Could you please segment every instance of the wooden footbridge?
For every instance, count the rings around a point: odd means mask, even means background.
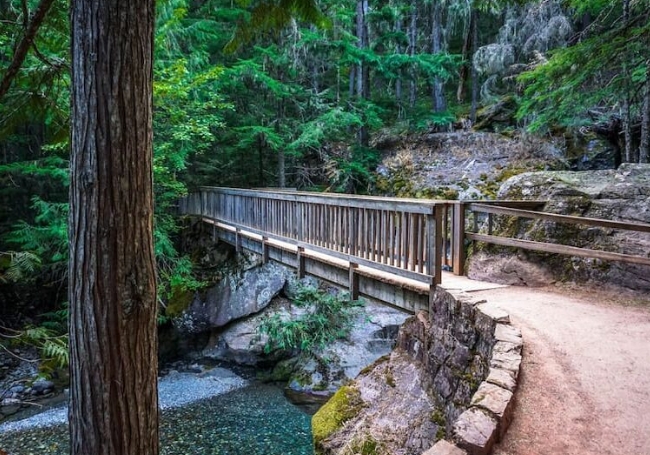
[[[234,245],[238,250],[244,248],[261,254],[264,261],[274,260],[296,269],[299,277],[309,274],[349,289],[352,298],[363,296],[410,311],[426,308],[433,289],[442,283],[442,270],[450,270],[456,275],[463,275],[467,242],[477,241],[547,252],[636,263],[650,266],[650,258],[498,236],[493,234],[494,216],[504,216],[544,220],[650,233],[650,224],[594,219],[539,212],[545,202],[535,201],[492,201],[470,202],[391,198],[277,190],[256,190],[204,187],[180,201],[180,214],[197,216],[213,227],[213,236]]]

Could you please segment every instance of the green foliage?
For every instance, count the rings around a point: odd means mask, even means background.
[[[518,112],[518,118],[527,120],[529,129],[536,131],[543,131],[554,125],[571,126],[580,126],[607,119],[613,114],[617,114],[624,99],[629,96],[633,118],[639,116],[642,103],[643,86],[649,83],[646,78],[648,64],[647,47],[650,40],[650,25],[647,1],[630,3],[636,10],[635,19],[626,24],[620,18],[620,3],[587,2],[573,2],[582,11],[597,11],[602,13],[597,23],[592,25],[589,33],[585,32],[581,40],[573,46],[554,50],[548,59],[520,76],[518,80],[525,88]],[[602,113],[602,118],[593,118],[596,112]]]
[[[309,353],[314,353],[323,349],[336,340],[348,337],[360,309],[364,305],[359,301],[351,301],[346,293],[339,293],[335,294],[315,288],[306,286],[299,289],[293,303],[297,306],[305,309],[305,313],[294,319],[287,319],[286,315],[276,313],[271,316],[266,317],[259,327],[259,333],[268,337],[264,349],[265,353],[269,353],[275,350],[297,350]]]
[[[22,279],[34,279],[33,272],[46,273],[53,278],[62,278],[66,275],[68,252],[67,225],[68,215],[68,204],[47,202],[35,196],[32,200],[32,205],[35,215],[33,225],[24,221],[20,221],[15,225],[13,231],[6,237],[10,243],[20,246],[21,250],[40,267],[31,267],[31,269],[23,269]],[[31,272],[29,275],[23,272]]]
[[[35,272],[41,264],[40,258],[35,254],[28,252],[0,252],[0,283],[27,281]]]

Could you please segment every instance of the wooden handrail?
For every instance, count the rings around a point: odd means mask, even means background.
[[[612,221],[608,220],[584,217],[565,215],[510,208],[498,206],[491,206],[481,203],[471,203],[467,205],[469,210],[476,212],[515,216],[532,219],[541,219],[558,222],[575,224],[579,224],[616,229],[629,230],[641,232],[650,232],[650,224],[626,221]]]
[[[292,191],[256,190],[210,187],[202,187],[200,192],[191,194],[178,205],[181,213],[199,216],[259,235],[287,242],[297,246],[347,261],[351,264],[361,265],[406,278],[432,284],[440,283],[441,276],[442,240],[442,208],[449,204],[444,201],[390,198],[323,193],[309,193]]]

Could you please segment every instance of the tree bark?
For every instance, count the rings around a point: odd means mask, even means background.
[[[28,24],[21,40],[15,50],[13,58],[0,83],[0,99],[1,101],[9,90],[13,81],[21,67],[27,55],[29,49],[32,45],[36,36],[37,32],[44,20],[54,0],[41,0]]]
[[[473,8],[471,12],[471,19],[470,24],[472,39],[471,50],[472,57],[470,61],[471,87],[471,98],[470,119],[473,126],[476,122],[476,119],[478,106],[479,88],[479,79],[478,72],[473,62],[473,56],[478,49],[478,12],[476,8]]]
[[[411,8],[410,21],[408,29],[408,54],[411,58],[416,54],[417,32],[417,0],[412,0]],[[415,69],[411,63],[409,86],[409,105],[412,109],[415,107],[417,96],[417,75]]]
[[[402,103],[403,92],[402,87],[402,70],[400,67],[395,83],[395,98],[398,109],[398,118],[401,119],[404,117],[404,111]],[[395,21],[395,31],[398,36],[401,34],[403,30],[402,17],[400,12],[398,12],[397,17]],[[397,54],[403,54],[403,49],[402,44],[398,42],[396,48]]]
[[[641,135],[639,151],[639,163],[646,163],[650,162],[650,63],[647,63],[645,86],[642,110],[642,114]]]
[[[431,5],[431,54],[437,54],[443,51],[442,41],[442,6],[439,0],[434,0]],[[443,83],[439,76],[434,76],[432,83],[432,99],[434,112],[442,112],[446,110],[446,102],[443,88]]]
[[[158,455],[157,346],[156,315],[157,311],[155,262],[153,243],[152,107],[154,0],[73,0],[71,6],[72,40],[72,110],[70,210],[69,230],[70,246],[69,278],[71,375],[69,408],[71,451],[72,455]]]

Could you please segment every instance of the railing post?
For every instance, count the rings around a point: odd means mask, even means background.
[[[442,255],[446,253],[442,249],[442,238],[443,234],[442,227],[442,218],[443,212],[434,205],[435,230],[433,240],[434,238],[434,284],[437,285],[441,284],[442,259]]]
[[[464,241],[465,237],[465,203],[459,201],[454,203],[453,216],[453,231],[452,235],[453,255],[453,273],[456,275],[464,275],[465,253]]]
[[[305,277],[305,264],[304,247],[298,247],[297,250],[297,273],[298,279],[301,279]]]
[[[242,249],[241,236],[241,230],[238,228],[236,228],[235,235],[235,248],[237,253],[241,253]]]
[[[263,236],[262,239],[262,263],[265,264],[269,262],[269,253],[268,238]]]
[[[350,262],[349,267],[349,292],[351,300],[358,300],[359,296],[359,276],[356,272],[357,267],[358,269],[358,264]]]

